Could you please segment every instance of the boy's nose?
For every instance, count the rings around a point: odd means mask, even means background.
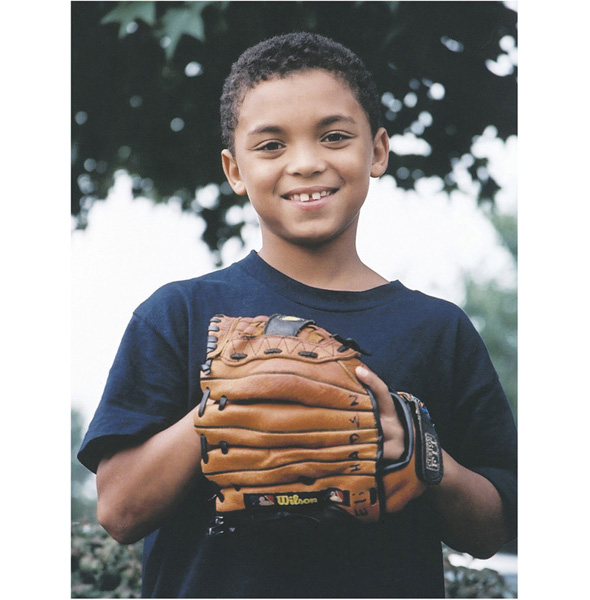
[[[287,170],[292,175],[297,175],[305,177],[309,177],[317,173],[323,172],[326,167],[325,162],[321,154],[317,149],[306,146],[291,148]]]

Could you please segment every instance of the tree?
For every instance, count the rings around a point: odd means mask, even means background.
[[[394,145],[388,173],[394,175],[400,188],[411,189],[420,177],[439,176],[449,193],[459,186],[450,172],[461,155],[470,154],[474,138],[492,124],[501,140],[516,134],[516,13],[501,2],[72,2],[72,214],[82,229],[93,202],[106,197],[116,171],[124,168],[134,177],[134,194],[150,197],[154,202],[164,202],[175,196],[185,210],[198,212],[207,225],[202,239],[217,253],[227,239],[239,235],[243,222],[228,224],[225,217],[232,206],[245,204],[245,198],[236,196],[225,182],[219,159],[218,101],[223,81],[236,57],[247,47],[271,35],[298,30],[318,32],[334,38],[358,53],[375,75],[382,98],[382,112]],[[498,185],[486,170],[487,159],[476,158],[469,172],[479,186],[479,202],[493,204]],[[194,192],[210,184],[217,186],[217,202],[200,206]],[[412,140],[415,149],[398,149],[401,139]]]
[[[517,292],[514,286],[503,286],[493,280],[481,283],[468,277],[465,282],[466,295],[464,308],[477,327],[488,348],[491,357],[512,407],[515,417],[517,413]],[[514,268],[516,268],[517,254],[517,237],[516,218],[513,214],[493,215],[492,220],[504,246],[509,250],[512,256]]]
[[[96,521],[96,499],[89,496],[85,491],[85,486],[92,475],[77,459],[77,453],[83,438],[83,430],[84,424],[82,414],[77,410],[72,408],[71,413],[71,517],[73,521]]]

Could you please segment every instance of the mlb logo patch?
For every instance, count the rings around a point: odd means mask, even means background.
[[[247,508],[255,508],[262,507],[275,506],[276,504],[275,496],[272,494],[244,494],[244,503]]]
[[[333,503],[338,504],[346,505],[346,506],[350,505],[350,501],[349,492],[336,488],[330,488],[328,491],[328,500]]]

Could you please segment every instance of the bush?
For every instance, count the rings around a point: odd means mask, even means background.
[[[466,567],[452,565],[449,558],[454,552],[450,548],[443,546],[444,571],[446,598],[516,598],[516,590],[511,589],[502,575],[492,569],[486,568],[479,570]]]
[[[109,536],[102,527],[97,524],[88,523],[82,524],[74,523],[72,528],[71,566],[72,572],[71,598],[140,598],[142,543],[131,545],[121,545]]]

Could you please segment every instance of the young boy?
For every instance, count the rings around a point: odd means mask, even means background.
[[[291,34],[270,39],[246,51],[232,68],[221,98],[223,141],[222,164],[229,183],[237,194],[247,194],[259,216],[263,247],[228,268],[195,279],[166,285],[136,309],[122,340],[100,404],[80,450],[79,459],[97,475],[99,521],[122,544],[145,538],[143,596],[155,597],[444,597],[441,539],[457,549],[485,558],[516,534],[516,435],[513,417],[483,343],[464,313],[454,305],[405,288],[399,281],[388,282],[360,261],[355,244],[357,223],[371,177],[380,177],[388,166],[388,133],[379,125],[376,89],[362,62],[346,48],[316,34]],[[374,391],[382,407],[392,402],[387,389],[410,391],[429,408],[443,448],[444,479],[401,510],[374,524],[275,521],[244,534],[207,535],[215,509],[212,489],[200,471],[200,444],[193,427],[194,413],[201,399],[199,368],[205,360],[209,319],[217,312],[232,316],[287,314],[313,319],[320,326],[354,339],[372,354],[362,358],[372,371],[358,371],[359,378]],[[403,446],[403,432],[393,410],[383,410],[382,425],[391,457]]]

